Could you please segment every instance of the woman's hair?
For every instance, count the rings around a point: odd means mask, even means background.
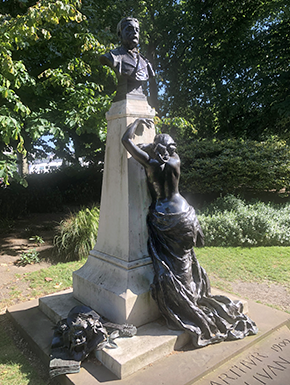
[[[149,155],[151,158],[154,157],[153,147],[153,143],[149,143],[151,144],[137,144],[138,147]]]
[[[166,134],[157,134],[154,139],[154,145],[158,144],[159,143],[166,146],[171,143],[176,145],[173,139],[170,135]]]

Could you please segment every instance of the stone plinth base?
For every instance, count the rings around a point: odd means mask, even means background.
[[[189,334],[183,331],[177,331],[168,329],[163,318],[159,318],[158,321],[148,323],[138,328],[137,335],[131,338],[120,338],[115,340],[118,346],[118,349],[104,349],[100,351],[96,351],[96,356],[99,361],[116,376],[121,379],[127,377],[141,369],[163,358],[187,344],[190,340]],[[67,315],[73,307],[81,303],[75,299],[71,290],[67,290],[60,293],[50,295],[39,299],[39,308],[45,314],[56,324],[60,320],[67,317]],[[220,291],[213,290],[214,295],[225,294]],[[242,300],[244,307],[248,308],[247,302]]]
[[[77,299],[87,305],[94,309],[103,316],[113,322],[122,324],[125,323],[133,324],[137,327],[144,324],[152,321],[159,317],[159,311],[156,304],[152,298],[149,289],[150,285],[153,280],[153,268],[150,258],[145,259],[129,264],[122,263],[114,258],[93,250],[86,263],[82,268],[73,273],[74,296],[77,291]]]
[[[263,383],[277,385],[286,385],[290,375],[290,363],[289,358],[290,350],[290,323],[289,314],[250,301],[249,306],[249,315],[258,324],[259,332],[256,336],[247,337],[242,340],[223,342],[199,349],[185,349],[173,351],[186,341],[168,331],[168,337],[160,324],[156,322],[139,328],[136,337],[124,339],[116,339],[119,349],[107,349],[103,352],[104,356],[99,358],[104,362],[103,366],[98,359],[91,357],[83,362],[80,373],[58,376],[59,383],[65,385],[110,385],[114,383],[118,385],[146,385],[150,384],[159,385],[186,385],[190,384],[203,385],[222,385],[226,383],[238,385],[251,385]],[[37,300],[21,303],[10,308],[6,311],[39,358],[48,363],[50,347],[53,334],[53,327],[58,320],[66,316],[71,308],[78,303],[73,297],[71,291],[64,291],[40,299],[39,306]],[[120,371],[120,365],[127,369],[120,372],[124,379],[119,379],[111,370]],[[49,312],[51,320],[42,311]],[[155,325],[155,330],[150,328]],[[104,366],[110,366],[110,370]],[[213,289],[213,294],[217,294]]]
[[[102,364],[119,378],[124,378],[167,355],[173,351],[182,347],[189,341],[189,335],[181,331],[174,331],[167,328],[162,318],[157,321],[149,323],[138,328],[137,335],[131,338],[120,338],[115,340],[118,346],[116,349],[104,349],[100,351],[96,351],[96,356]],[[68,312],[75,306],[81,304],[73,297],[71,289],[58,294],[45,297],[39,299],[39,308],[45,314],[55,323],[62,319],[67,317]]]
[[[163,324],[159,322],[153,322],[139,328],[137,335],[132,338],[122,338],[115,340],[119,348],[114,349],[105,349],[101,351],[96,351],[96,357],[102,364],[119,378],[125,378],[141,369],[170,354],[175,350],[179,349],[188,343],[190,338],[188,334],[182,331],[176,331],[170,330]]]

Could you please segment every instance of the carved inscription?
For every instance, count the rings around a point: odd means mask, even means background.
[[[290,384],[290,333],[288,328],[284,327],[278,332],[263,341],[246,353],[242,354],[240,359],[237,358],[232,361],[232,364],[229,363],[223,366],[224,368],[212,373],[201,381],[199,385],[285,385]]]

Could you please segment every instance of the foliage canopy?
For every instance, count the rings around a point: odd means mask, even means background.
[[[290,42],[289,25],[289,4],[282,0],[205,1],[188,0],[178,3],[177,17],[166,35],[166,39],[159,49],[160,66],[162,75],[166,80],[165,84],[164,111],[172,116],[179,115],[191,120],[202,136],[241,137],[260,140],[264,137],[272,134],[289,135],[290,120],[289,75],[289,46]]]
[[[1,63],[0,78],[0,138],[1,142],[0,177],[4,177],[6,182],[9,175],[15,171],[15,153],[10,151],[14,149],[23,154],[37,152],[37,145],[44,144],[38,141],[41,136],[48,133],[53,135],[56,148],[56,154],[74,163],[87,152],[87,147],[97,156],[106,132],[105,115],[111,100],[109,95],[113,86],[112,75],[106,83],[109,70],[102,67],[98,62],[97,56],[105,52],[106,46],[98,41],[107,42],[110,49],[110,32],[97,29],[97,20],[89,4],[80,11],[81,2],[79,0],[71,1],[67,0],[61,1],[42,0],[36,3],[20,1],[14,2],[16,7],[11,7],[11,2],[3,2],[0,18],[0,59]],[[75,152],[72,156],[69,146],[69,141],[73,142]],[[106,84],[107,93],[103,92]]]
[[[115,78],[113,72],[99,64],[98,57],[118,43],[115,31],[117,23],[122,17],[130,15],[138,18],[141,26],[140,49],[154,65],[157,74],[156,79],[149,84],[150,101],[159,111],[159,117],[165,118],[165,127],[173,117],[173,125],[181,121],[181,133],[173,127],[173,132],[182,139],[204,138],[265,140],[274,135],[289,141],[290,113],[289,81],[290,10],[286,0],[205,1],[201,0],[128,0],[124,1],[108,0],[56,0],[14,0],[1,2],[0,9],[0,176],[7,180],[15,171],[15,151],[32,156],[41,155],[40,146],[48,152],[48,145],[40,140],[43,134],[52,134],[56,155],[74,164],[83,156],[93,162],[101,159],[106,132],[105,113],[109,108],[115,88]]]

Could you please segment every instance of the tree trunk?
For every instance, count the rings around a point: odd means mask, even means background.
[[[150,95],[148,99],[149,103],[157,112],[158,114],[159,109],[158,92],[158,88],[156,80],[156,77],[149,80],[149,89]],[[146,55],[147,59],[149,60],[153,67],[154,71],[156,71],[156,59],[155,61],[156,55],[156,48],[154,43],[150,42],[147,48]]]
[[[24,157],[24,155],[19,153],[17,153],[18,172],[22,178],[29,174],[29,167],[27,157]]]

